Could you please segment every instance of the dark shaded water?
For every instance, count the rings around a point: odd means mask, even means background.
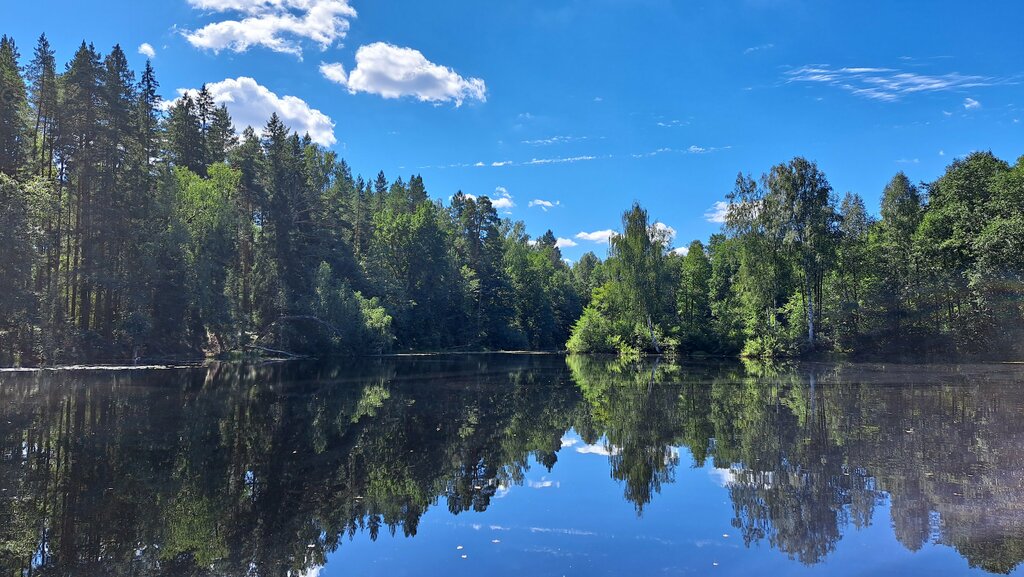
[[[624,364],[604,359],[498,355],[399,359],[331,365],[219,365],[203,369],[0,373],[0,575],[321,575],[523,575],[846,574],[851,575],[1024,573],[1024,366],[800,365],[796,366]]]

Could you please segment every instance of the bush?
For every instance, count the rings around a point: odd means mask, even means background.
[[[586,308],[580,318],[573,327],[573,331],[567,344],[567,349],[574,353],[604,353],[617,352],[621,346],[621,336],[616,334],[612,321],[603,315],[594,305]]]

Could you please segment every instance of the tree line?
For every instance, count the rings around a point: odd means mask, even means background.
[[[883,190],[879,219],[870,214],[861,196],[848,192],[840,199],[816,164],[801,157],[776,165],[758,179],[740,173],[729,197],[724,229],[706,244],[695,240],[685,251],[671,250],[671,240],[638,204],[623,216],[621,234],[613,238],[606,262],[585,256],[574,269],[596,288],[567,345],[574,352],[625,352],[698,351],[759,357],[791,356],[825,352],[865,354],[951,354],[1008,358],[1021,356],[1024,330],[1024,156],[1012,166],[986,151],[955,160],[935,182],[914,184],[900,171]]]
[[[1024,260],[1024,162],[1012,166],[988,153],[975,153],[953,163],[935,182],[916,184],[898,173],[884,191],[879,219],[855,193],[838,198],[821,169],[801,157],[776,166],[758,179],[739,175],[722,232],[679,251],[639,204],[628,210],[604,260],[589,252],[571,266],[564,261],[551,231],[532,240],[521,223],[502,218],[487,197],[456,193],[447,204],[430,198],[421,176],[363,178],[333,152],[290,130],[275,114],[260,133],[249,127],[238,136],[228,111],[205,88],[164,103],[150,62],[137,76],[119,45],[104,56],[84,41],[62,72],[45,34],[25,60],[11,37],[0,38],[0,268],[0,365],[171,358],[256,350],[278,354],[372,354],[398,350],[565,349],[575,352],[744,354],[750,356],[786,356],[812,352],[1016,355],[1021,351]]]
[[[382,173],[364,180],[338,155],[289,130],[275,114],[260,133],[248,128],[238,136],[225,106],[217,106],[206,88],[163,103],[151,63],[137,77],[119,45],[104,56],[84,42],[62,72],[57,73],[55,53],[43,35],[25,66],[12,38],[0,41],[0,246],[0,364],[163,358],[258,349],[293,354],[363,354],[412,349],[561,349],[583,307],[572,274],[550,233],[530,240],[523,225],[501,218],[488,198],[456,193],[447,205],[431,200],[420,175],[390,180]]]

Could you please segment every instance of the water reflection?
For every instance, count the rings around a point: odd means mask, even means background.
[[[732,506],[732,524],[747,545],[765,544],[806,565],[825,561],[849,529],[890,521],[875,514],[886,503],[895,539],[912,551],[934,541],[952,547],[973,566],[1004,574],[1024,560],[1024,393],[1024,373],[1012,366],[956,367],[821,365],[791,367],[721,364],[624,363],[596,358],[476,356],[365,362],[334,366],[291,364],[254,366],[220,365],[187,371],[0,373],[0,575],[299,575],[321,565],[352,536],[388,533],[413,537],[427,510],[445,508],[453,515],[487,510],[507,488],[523,484],[531,461],[555,469],[565,432],[573,428],[592,451],[606,454],[610,473],[640,517],[684,467],[714,465]]]

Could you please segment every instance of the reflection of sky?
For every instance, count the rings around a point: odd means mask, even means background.
[[[664,484],[638,518],[634,505],[623,498],[624,486],[611,478],[607,455],[615,450],[602,441],[588,446],[572,431],[563,438],[557,462],[551,472],[532,459],[523,487],[544,490],[508,490],[483,513],[464,513],[452,517],[442,501],[423,516],[415,538],[393,537],[383,531],[375,543],[362,533],[340,545],[318,577],[339,577],[351,575],[424,576],[524,576],[769,575],[950,575],[986,573],[968,568],[966,561],[951,548],[931,544],[914,554],[894,539],[887,502],[876,507],[873,525],[861,530],[846,526],[836,549],[823,563],[807,567],[763,542],[745,547],[741,536],[731,523],[734,515],[726,484],[736,480],[735,469],[693,468],[689,452],[679,449],[674,483]]]

